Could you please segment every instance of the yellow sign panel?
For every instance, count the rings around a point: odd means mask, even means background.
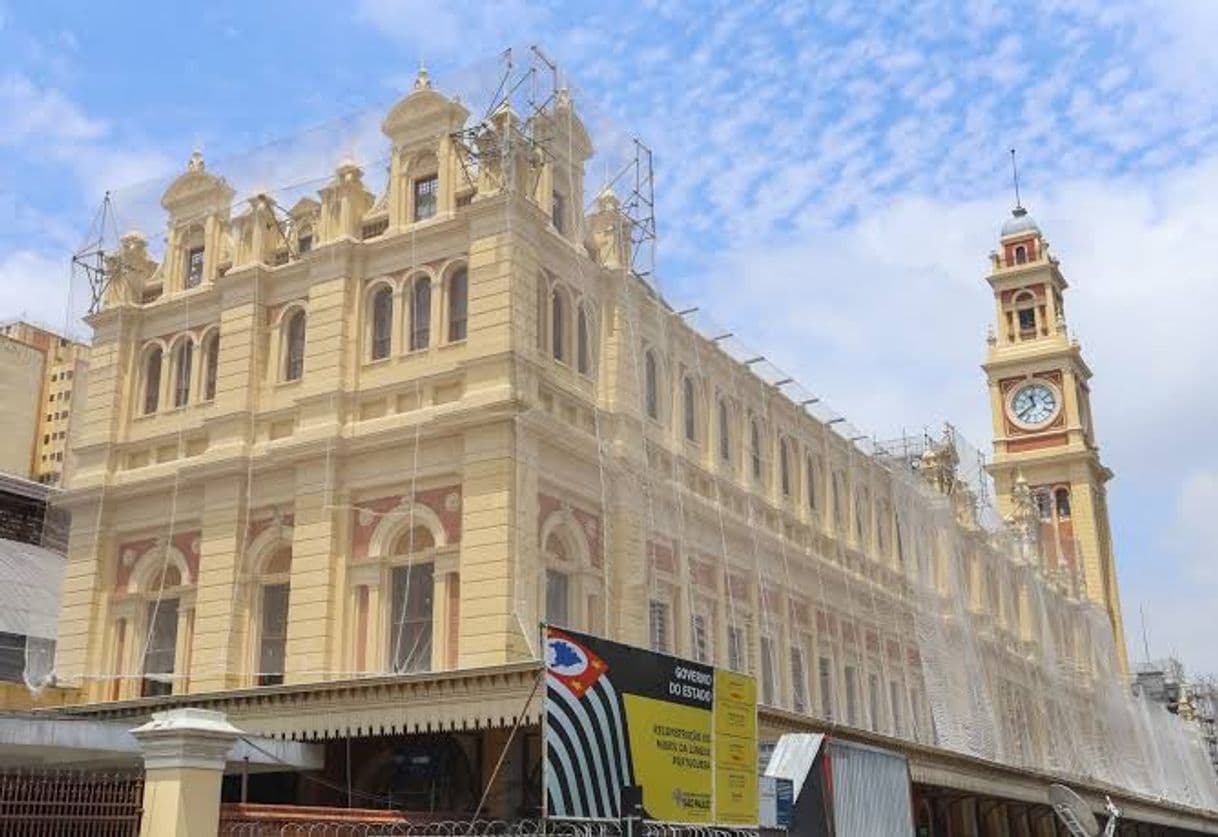
[[[643,788],[643,807],[654,819],[688,823],[708,823],[712,821],[711,740],[711,713],[704,709],[626,693],[624,698],[631,753],[634,760],[636,782]]]
[[[715,821],[724,824],[756,824],[758,820],[758,757],[756,715],[756,682],[749,676],[715,669],[714,703],[715,785]]]

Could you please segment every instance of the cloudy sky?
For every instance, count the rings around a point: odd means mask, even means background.
[[[465,90],[472,110],[481,105],[476,82],[494,81],[497,55],[506,45],[539,43],[558,60],[590,121],[602,126],[600,172],[611,171],[625,139],[635,132],[656,150],[660,283],[673,300],[701,306],[867,431],[881,438],[953,420],[978,447],[988,448],[989,423],[981,363],[992,305],[984,278],[988,254],[1011,204],[1007,148],[1019,148],[1024,201],[1041,224],[1071,283],[1066,310],[1094,371],[1095,416],[1105,461],[1115,472],[1111,501],[1130,650],[1141,658],[1140,609],[1146,612],[1151,655],[1177,653],[1191,669],[1218,673],[1218,160],[1218,2],[1087,0],[862,3],[826,2],[496,3],[491,12],[465,2],[204,3],[182,12],[175,5],[0,2],[0,317],[17,314],[72,327],[83,289],[70,282],[66,256],[83,240],[104,190],[113,189],[120,224],[159,233],[141,210],[196,146],[240,187],[274,188],[327,175],[338,147],[376,168],[375,124],[425,60],[440,88]]]

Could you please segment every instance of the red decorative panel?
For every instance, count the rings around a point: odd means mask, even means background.
[[[655,569],[670,573],[674,573],[676,568],[674,552],[671,546],[653,541],[648,541],[648,554],[650,559],[650,563]]]
[[[354,518],[352,541],[352,560],[366,559],[369,554],[369,547],[373,533],[384,517],[399,507],[406,495],[397,494],[356,503],[353,510]],[[450,544],[460,543],[461,533],[461,485],[451,485],[414,493],[414,502],[432,511],[439,519],[444,530],[446,542]]]
[[[539,508],[538,527],[539,538],[541,530],[552,514],[563,509],[565,504],[583,534],[592,566],[599,568],[603,565],[603,534],[600,516],[564,502],[558,498],[544,493],[538,493]]]
[[[159,541],[158,537],[147,537],[119,543],[115,583],[115,590],[125,590],[130,580],[132,571],[141,557]],[[184,583],[193,583],[198,579],[201,530],[191,530],[174,534],[171,539],[171,543],[185,558],[190,574],[190,579],[183,579]]]

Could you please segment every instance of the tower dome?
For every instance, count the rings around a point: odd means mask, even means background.
[[[1040,230],[1038,225],[1022,206],[1017,205],[1012,212],[1012,217],[1005,221],[1001,229],[1001,236],[1005,237],[1018,234],[1029,233],[1040,234]]]

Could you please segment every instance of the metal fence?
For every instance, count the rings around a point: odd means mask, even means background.
[[[17,771],[0,771],[0,831],[7,837],[135,837],[139,832],[142,809],[143,773],[119,772],[106,773],[71,770],[21,770]]]
[[[394,820],[391,812],[353,811],[340,817],[330,810],[328,817],[306,820],[308,808],[297,808],[292,821],[273,819],[258,812],[244,817],[231,812],[223,817],[219,834],[224,837],[546,837],[625,837],[625,828],[617,821],[591,820],[442,820],[424,821]],[[756,837],[757,830],[650,822],[646,822],[634,833],[636,837]]]

